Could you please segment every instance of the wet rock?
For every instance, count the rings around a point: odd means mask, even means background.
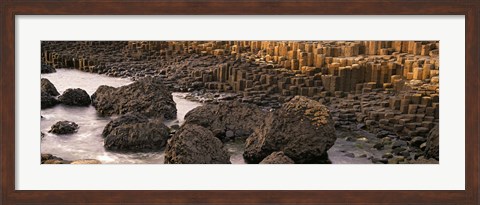
[[[184,124],[175,134],[170,140],[169,138],[165,154],[165,163],[168,164],[230,164],[230,157],[228,152],[224,147],[220,140],[214,136],[212,132],[204,127],[193,124]]]
[[[426,158],[433,158],[437,160],[439,160],[439,125],[437,124],[428,134],[426,143],[425,154]]]
[[[41,109],[51,108],[60,103],[55,97],[48,94],[49,93],[41,92]]]
[[[165,147],[169,134],[169,129],[163,124],[161,120],[156,119],[151,121],[134,123],[131,121],[127,121],[125,120],[123,124],[117,123],[115,127],[112,126],[111,130],[105,137],[104,142],[104,146],[107,150],[120,151],[133,151],[137,152],[150,151],[159,151]],[[114,123],[108,123],[111,124],[116,124]]]
[[[328,163],[328,157],[327,150],[332,147],[336,139],[335,131],[333,121],[327,108],[319,102],[311,100],[305,97],[296,96],[288,102],[283,104],[281,108],[268,115],[262,123],[246,141],[246,147],[243,156],[248,163],[258,163],[267,156],[276,151],[282,151],[296,163]]]
[[[147,77],[128,85],[117,88],[101,85],[92,96],[92,105],[96,108],[97,112],[103,115],[123,114],[131,112],[138,112],[143,114],[147,117],[155,117],[168,119],[172,119],[176,118],[176,114],[177,112],[175,103],[172,95],[162,83],[162,79],[158,78]]]
[[[41,164],[69,164],[70,162],[71,161],[62,160],[64,159],[51,155],[53,154],[47,154],[42,153],[41,156]]]
[[[264,119],[267,113],[263,111],[256,105],[246,104],[241,103],[234,101],[236,102],[228,102],[216,104],[209,104],[195,108],[186,114],[185,119],[185,124],[194,124],[202,126],[213,132],[215,136],[219,138],[223,141],[228,138],[241,137],[247,137],[253,132],[255,127],[258,127]]]
[[[94,159],[83,159],[79,160],[76,160],[71,162],[71,164],[100,164],[102,163],[98,160]]]
[[[102,132],[102,136],[105,137],[111,133],[113,129],[114,129],[119,126],[123,125],[132,124],[143,123],[148,122],[148,118],[147,118],[143,115],[139,113],[128,113],[126,114],[121,116],[111,121],[107,124]]]
[[[48,94],[52,96],[56,96],[60,95],[60,94],[55,87],[48,79],[44,78],[42,78],[41,81],[41,90],[42,94],[43,92]]]
[[[51,73],[56,72],[56,69],[49,65],[45,64],[41,64],[41,73]]]
[[[79,127],[75,122],[67,121],[60,121],[56,123],[55,123],[48,132],[51,133],[62,135],[65,134],[70,134],[74,133],[78,131]]]
[[[272,153],[260,162],[260,164],[294,164],[294,161],[287,156],[281,151],[279,152],[274,152]]]
[[[88,106],[92,103],[90,97],[86,91],[82,89],[78,88],[70,88],[63,92],[63,93],[60,97],[59,95],[59,100],[62,104],[76,106]]]

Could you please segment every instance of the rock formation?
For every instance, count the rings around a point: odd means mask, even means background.
[[[209,130],[203,127],[193,124],[187,124],[182,126],[168,142],[165,154],[165,163],[170,164],[230,164],[229,154],[223,146],[222,142],[218,138],[214,137],[213,133]]]
[[[55,87],[48,79],[44,78],[42,78],[41,81],[41,90],[42,94],[43,92],[52,96],[56,96],[60,95],[60,94]]]
[[[155,119],[146,122],[140,121],[134,122],[130,121],[122,120],[114,122],[113,121],[108,124],[112,125],[113,124],[118,126],[111,126],[111,130],[105,137],[104,142],[104,146],[107,150],[118,151],[132,151],[139,152],[154,151],[158,151],[162,150],[165,146],[167,142],[169,135],[169,129],[163,124],[161,120]]]
[[[336,139],[333,121],[327,108],[320,103],[301,96],[297,96],[269,115],[262,124],[247,140],[244,155],[245,160],[250,163],[258,163],[273,152],[282,151],[296,163],[328,163],[327,151],[334,143]]]
[[[217,137],[223,141],[238,137],[248,137],[253,131],[264,119],[266,115],[266,112],[262,111],[259,107],[254,105],[236,102],[225,102],[227,103],[213,104],[209,104],[195,108],[186,114],[184,124],[194,124],[202,126],[210,130]]]
[[[71,134],[77,132],[79,128],[78,124],[74,123],[76,122],[66,121],[59,121],[54,124],[48,132],[61,135],[66,134]]]
[[[294,161],[287,156],[281,151],[279,152],[274,152],[272,153],[261,161],[260,164],[294,164]]]
[[[428,158],[433,158],[437,160],[439,160],[439,125],[437,124],[429,133],[428,135],[425,153],[425,156]]]
[[[92,96],[92,105],[96,108],[97,112],[103,115],[124,114],[131,112],[137,112],[143,114],[147,117],[152,117],[170,119],[176,118],[176,114],[177,112],[175,103],[172,94],[163,86],[161,79],[148,77],[128,85],[117,88],[106,86],[100,86]]]
[[[62,104],[74,106],[88,106],[92,103],[90,97],[86,91],[82,89],[78,88],[70,88],[66,90],[65,90],[61,96],[60,95],[58,99]]]

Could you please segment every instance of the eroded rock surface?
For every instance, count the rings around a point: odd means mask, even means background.
[[[230,164],[230,157],[228,152],[224,147],[221,141],[213,135],[211,131],[201,126],[193,124],[187,124],[182,126],[168,142],[165,154],[165,163],[168,164]]]
[[[82,89],[78,88],[70,88],[66,90],[65,90],[62,95],[58,98],[61,103],[66,105],[77,106],[88,106],[92,103],[90,97],[86,91]]]
[[[48,132],[61,135],[66,134],[71,134],[77,132],[79,128],[78,124],[74,123],[76,122],[66,121],[60,121],[56,123],[55,123]]]
[[[117,88],[101,85],[92,96],[92,105],[96,108],[97,112],[103,115],[124,114],[131,112],[137,112],[143,114],[147,117],[152,117],[170,119],[174,119],[177,113],[176,106],[171,93],[164,86],[159,78],[147,77],[128,85]]]
[[[138,152],[149,151],[158,151],[162,150],[165,146],[169,135],[169,129],[163,124],[161,120],[157,119],[154,119],[149,121],[139,121],[135,122],[129,121],[123,121],[123,123],[117,123],[105,137],[104,142],[104,146],[107,150],[120,151],[134,151]],[[108,124],[116,124],[112,122]]]
[[[274,152],[261,161],[260,164],[294,164],[294,161],[287,156],[281,151],[279,152]]]
[[[327,151],[334,143],[336,139],[334,125],[327,108],[317,101],[311,100],[305,97],[297,96],[288,102],[283,104],[281,108],[268,115],[265,120],[246,141],[246,148],[243,156],[248,163],[258,163],[273,152],[282,151],[296,163],[329,163]]]
[[[225,102],[227,103],[213,104],[209,104],[195,108],[186,114],[185,119],[185,124],[194,124],[202,126],[210,130],[217,137],[223,141],[237,137],[247,137],[253,132],[255,127],[259,126],[264,119],[267,113],[261,110],[257,105],[247,104],[236,102]]]

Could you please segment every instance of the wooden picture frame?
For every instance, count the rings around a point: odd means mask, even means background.
[[[406,0],[365,0],[329,1],[264,1],[258,0],[245,2],[211,1],[151,1],[147,2],[135,1],[87,0],[69,1],[27,0],[3,0],[0,9],[2,34],[1,39],[0,75],[1,125],[1,200],[1,204],[153,204],[181,204],[188,203],[195,204],[204,203],[227,204],[251,203],[298,204],[456,204],[480,204],[479,195],[479,107],[479,92],[480,26],[480,1],[472,0],[449,0],[435,1],[431,0],[414,2]],[[328,15],[464,15],[466,23],[466,99],[465,190],[425,191],[412,190],[392,191],[268,191],[238,191],[232,190],[214,191],[79,191],[58,190],[54,191],[39,191],[15,190],[15,44],[15,15],[147,15],[221,15]]]

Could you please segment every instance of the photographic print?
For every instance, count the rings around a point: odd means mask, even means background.
[[[439,164],[439,41],[348,41],[313,40],[309,41],[41,41],[41,121],[41,164]]]

